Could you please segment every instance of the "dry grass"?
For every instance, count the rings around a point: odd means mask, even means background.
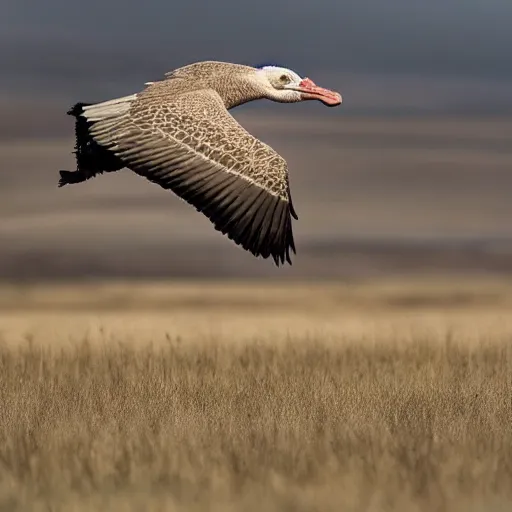
[[[233,343],[237,336],[201,338],[192,327],[180,338],[171,333],[156,341],[150,336],[125,343],[123,333],[102,338],[90,333],[79,344],[53,345],[41,335],[19,344],[11,339],[16,330],[4,327],[4,342],[0,348],[0,510],[70,510],[271,511],[506,511],[512,506],[512,331],[504,319],[512,294],[510,285],[414,285],[318,287],[305,286],[271,291],[271,306],[264,306],[264,287],[221,288],[198,286],[144,287],[154,301],[153,308],[192,320],[210,314],[222,319],[228,312],[255,324],[243,342]],[[4,320],[39,314],[71,319],[96,316],[106,306],[105,297],[126,295],[123,307],[111,299],[111,308],[125,320],[138,309],[126,302],[130,296],[147,297],[141,290],[117,286],[86,292],[77,288],[50,292],[45,289],[16,290],[4,287],[0,303]],[[261,319],[280,312],[283,323],[307,315],[321,328],[321,321],[332,321],[330,334],[314,332],[309,323],[287,335],[283,330],[274,340]],[[180,308],[168,298],[178,293],[189,306]],[[343,330],[343,321],[352,319],[352,329]],[[476,328],[472,338],[461,326]],[[66,293],[83,298],[74,303]],[[364,331],[364,317],[372,327]],[[412,329],[399,331],[407,323]]]

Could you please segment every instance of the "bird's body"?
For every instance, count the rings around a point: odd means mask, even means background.
[[[228,110],[246,102],[264,98],[284,102],[295,102],[307,99],[318,99],[330,106],[341,104],[341,95],[318,87],[311,80],[302,78],[286,68],[268,67],[260,68],[206,60],[168,72],[163,81],[151,82],[139,93],[96,104],[77,103],[68,113],[76,118],[76,145],[77,171],[61,171],[60,185],[83,182],[101,172],[113,172],[126,167],[164,188],[169,189],[207,216],[217,229],[255,256],[272,257],[277,264],[291,261],[290,250],[295,251],[291,221],[291,217],[297,218],[291,199],[287,165],[285,160],[269,146],[251,135],[229,114]]]

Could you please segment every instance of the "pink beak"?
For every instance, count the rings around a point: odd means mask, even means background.
[[[319,100],[326,105],[331,107],[339,105],[342,103],[342,99],[341,95],[337,92],[317,86],[313,81],[308,78],[304,78],[299,85],[299,90],[303,95],[304,99],[315,99]]]

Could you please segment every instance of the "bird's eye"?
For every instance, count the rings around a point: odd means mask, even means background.
[[[283,75],[280,76],[279,80],[281,84],[285,85],[291,82],[290,78],[288,76],[283,74]]]

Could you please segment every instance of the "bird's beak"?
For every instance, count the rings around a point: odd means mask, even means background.
[[[304,78],[295,89],[302,93],[304,100],[313,100],[315,99],[320,101],[326,105],[331,107],[339,105],[342,103],[342,97],[338,92],[323,88],[316,85],[313,81],[308,78]]]

